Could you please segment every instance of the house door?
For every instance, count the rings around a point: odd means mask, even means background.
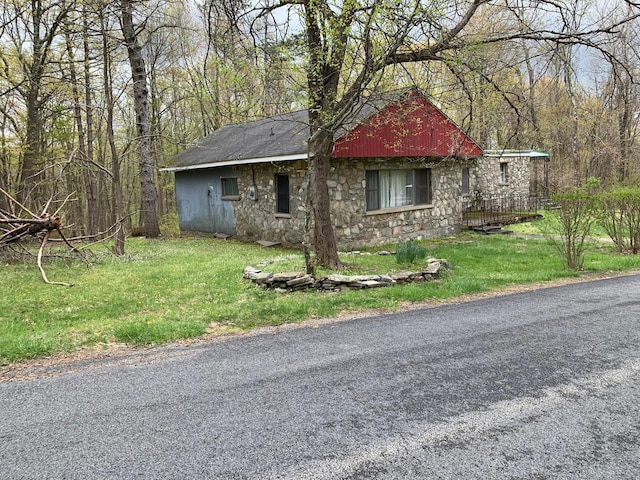
[[[222,198],[221,184],[217,182],[208,186],[208,190],[210,230],[215,233],[223,233],[229,235],[235,235],[235,218],[233,208],[233,202]]]

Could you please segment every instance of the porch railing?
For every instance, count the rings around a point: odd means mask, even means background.
[[[536,195],[479,195],[463,198],[462,211],[462,219],[463,225],[471,227],[478,227],[492,225],[506,225],[520,222],[529,218],[538,216],[537,211],[543,207],[543,198]]]

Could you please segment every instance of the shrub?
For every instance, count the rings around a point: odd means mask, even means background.
[[[427,257],[427,249],[413,241],[408,241],[403,243],[398,244],[396,250],[396,254],[395,254],[397,263],[413,263],[417,260],[421,260]]]
[[[635,187],[631,188],[618,188],[599,195],[596,198],[598,220],[614,243],[617,251],[621,252],[630,249],[633,254],[637,254],[640,250],[640,188]]]
[[[585,240],[589,233],[596,218],[594,197],[586,193],[578,192],[577,193],[557,194],[552,197],[553,202],[559,207],[554,213],[558,223],[557,237],[549,236],[549,240],[563,259],[568,270],[579,270],[583,269]]]

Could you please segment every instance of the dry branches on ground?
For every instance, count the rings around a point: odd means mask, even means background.
[[[4,190],[0,189],[1,193],[9,200],[19,214],[15,214],[6,210],[0,209],[0,249],[19,243],[28,239],[36,238],[40,239],[40,245],[37,256],[37,264],[45,283],[68,286],[74,285],[66,282],[53,282],[49,281],[42,266],[42,261],[44,250],[48,243],[52,232],[57,232],[60,237],[69,247],[73,251],[86,261],[79,250],[68,241],[61,230],[62,222],[58,214],[62,206],[52,214],[46,213],[51,204],[51,199],[47,203],[39,215],[33,213]]]

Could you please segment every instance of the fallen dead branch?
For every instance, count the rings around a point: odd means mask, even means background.
[[[69,196],[53,214],[46,213],[51,204],[51,199],[47,202],[40,215],[35,214],[0,187],[0,191],[21,214],[27,214],[31,218],[23,218],[11,212],[0,209],[0,249],[32,238],[40,238],[40,244],[37,256],[37,264],[44,282],[50,284],[69,286],[74,285],[66,282],[52,282],[47,277],[42,264],[45,248],[50,240],[51,232],[56,232],[64,243],[87,264],[89,263],[80,250],[68,241],[62,231],[62,222],[58,214],[70,197]]]

